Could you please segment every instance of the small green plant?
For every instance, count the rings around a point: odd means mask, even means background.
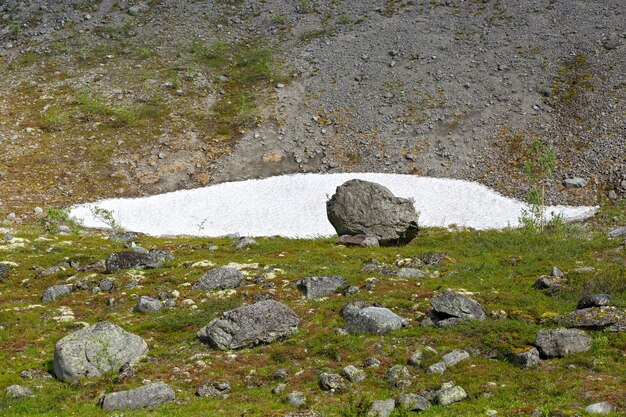
[[[125,231],[118,221],[114,216],[113,211],[97,206],[91,206],[90,211],[93,217],[99,220],[105,224],[109,227],[116,233],[122,233]]]
[[[527,160],[524,166],[524,172],[531,186],[528,196],[528,208],[524,209],[520,218],[520,222],[525,229],[534,231],[543,232],[547,226],[556,226],[562,223],[562,217],[554,215],[548,220],[545,211],[545,187],[544,180],[552,176],[556,168],[556,152],[548,145],[539,140],[535,140],[526,151]]]
[[[353,23],[354,20],[349,14],[345,13],[338,16],[338,23],[343,25],[347,25]]]
[[[372,406],[372,401],[365,397],[360,398],[357,403],[353,396],[350,396],[346,405],[346,407],[341,410],[339,415],[342,417],[366,417],[370,411]]]
[[[45,111],[39,124],[40,128],[45,131],[50,132],[63,130],[62,129],[68,119],[70,114],[67,112],[62,111],[56,108],[52,107]]]
[[[78,232],[81,227],[80,221],[74,217],[71,216],[67,210],[63,209],[48,208],[44,217],[43,217],[38,221],[46,233],[56,233],[60,231],[60,226],[65,225],[74,233]]]

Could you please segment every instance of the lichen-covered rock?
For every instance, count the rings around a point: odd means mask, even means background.
[[[296,282],[296,286],[303,291],[306,298],[311,299],[319,298],[328,296],[336,292],[336,291],[347,287],[348,283],[344,277],[340,276],[309,276],[311,277],[306,277]]]
[[[148,347],[146,343],[141,337],[127,332],[115,324],[107,322],[101,322],[78,330],[66,336],[57,342],[55,346],[53,369],[58,379],[65,381],[71,381],[86,377],[98,377],[104,373],[113,371],[117,372],[126,363],[135,363],[146,354]]]
[[[604,307],[593,307],[576,310],[558,317],[556,320],[560,325],[567,327],[571,327],[595,329],[600,329],[615,325],[626,325],[626,310],[606,306]]]
[[[147,296],[141,296],[138,300],[136,305],[134,311],[142,313],[148,313],[160,311],[162,307],[161,301],[151,297]]]
[[[74,291],[74,286],[71,284],[62,284],[60,285],[56,285],[49,287],[45,289],[42,298],[42,302],[52,302],[57,298],[61,296],[67,295]]]
[[[345,330],[351,333],[362,334],[375,334],[380,335],[385,334],[391,331],[399,329],[406,324],[406,320],[386,308],[369,306],[344,315],[346,321]]]
[[[577,305],[577,309],[583,309],[593,307],[600,307],[609,306],[611,303],[611,296],[608,294],[593,294],[589,295],[586,295],[581,298]]]
[[[486,318],[485,308],[476,301],[465,295],[449,291],[444,291],[443,293],[431,299],[432,310],[431,319],[436,322],[437,320],[456,319],[482,321]]]
[[[323,372],[325,373],[320,374],[319,381],[320,386],[322,390],[327,391],[334,392],[343,391],[347,388],[343,378],[340,375],[327,373]]]
[[[417,214],[412,202],[408,199],[396,197],[385,187],[375,183],[355,179],[346,182],[337,188],[335,193],[327,203],[327,216],[339,236],[348,235],[364,235],[376,238],[381,246],[406,244],[416,237],[419,231]]]
[[[546,358],[557,357],[563,357],[574,353],[587,352],[591,347],[592,339],[584,331],[573,329],[565,329],[564,328],[551,330],[540,330],[536,336],[535,344],[541,356]]]
[[[213,320],[197,333],[200,340],[212,346],[222,350],[237,349],[271,342],[290,337],[297,329],[301,319],[288,307],[274,300],[266,300],[225,312],[222,316]]]
[[[109,256],[105,261],[106,271],[110,273],[115,273],[125,269],[138,268],[159,268],[167,259],[173,259],[173,255],[170,251],[154,249],[146,252],[140,251],[125,251],[116,253]]]
[[[407,410],[417,412],[426,410],[430,408],[431,404],[429,400],[421,395],[408,393],[404,393],[399,396],[396,402],[397,407],[401,407]]]
[[[29,397],[34,395],[32,391],[28,388],[20,385],[12,385],[6,388],[6,395],[12,398],[20,398]]]
[[[534,367],[538,365],[540,361],[540,356],[539,351],[534,347],[532,347],[527,350],[522,352],[516,352],[511,354],[511,360],[521,366],[525,368],[529,368]]]
[[[101,402],[101,406],[105,411],[109,411],[129,409],[138,409],[155,407],[168,402],[174,401],[175,397],[175,393],[171,387],[163,382],[151,383],[135,389],[111,393],[104,396]]]
[[[395,400],[391,399],[384,400],[377,400],[373,401],[372,406],[367,415],[369,417],[389,417],[395,408]]]
[[[366,374],[363,370],[356,367],[352,365],[348,365],[342,369],[342,374],[351,382],[356,383],[364,381],[366,378]]]
[[[211,290],[222,290],[236,288],[242,285],[245,279],[243,274],[238,270],[234,268],[225,268],[215,268],[208,271],[193,284],[192,289],[196,289],[208,291]]]
[[[447,406],[460,401],[467,398],[467,394],[465,390],[461,387],[457,385],[452,382],[445,382],[441,387],[436,393],[436,400],[439,405],[443,406]]]

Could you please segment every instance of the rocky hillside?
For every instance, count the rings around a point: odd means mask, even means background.
[[[303,0],[277,1],[217,0],[200,2],[103,0],[95,3],[78,0],[56,2],[6,0],[0,3],[0,215],[29,216],[35,206],[65,206],[104,197],[143,195],[225,181],[293,172],[375,171],[461,178],[480,181],[510,196],[525,197],[529,186],[523,168],[530,145],[538,139],[556,151],[557,171],[545,181],[551,203],[595,203],[609,194],[615,200],[626,193],[625,139],[626,49],[623,2],[619,0],[589,1],[535,1],[493,0],[471,1],[337,1]],[[566,178],[582,178],[572,188],[563,185]]]

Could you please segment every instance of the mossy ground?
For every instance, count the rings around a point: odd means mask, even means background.
[[[107,240],[104,233],[37,238],[41,232],[31,227],[20,227],[15,236],[29,240],[21,247],[0,246],[0,259],[19,264],[0,285],[0,362],[0,389],[12,384],[26,385],[36,393],[34,398],[16,400],[0,395],[0,413],[5,416],[58,415],[104,416],[96,401],[103,393],[137,387],[145,380],[162,380],[175,387],[178,402],[147,411],[126,411],[124,416],[165,415],[279,416],[289,410],[282,395],[271,395],[273,371],[284,367],[289,371],[287,391],[305,391],[311,408],[329,416],[350,415],[349,401],[384,399],[401,394],[382,377],[392,364],[404,364],[417,348],[428,344],[442,353],[458,348],[481,353],[447,370],[444,376],[427,374],[424,368],[438,359],[434,358],[422,367],[411,367],[412,383],[406,393],[438,388],[442,382],[453,380],[468,392],[469,399],[446,408],[435,406],[421,416],[478,416],[493,408],[502,416],[528,416],[534,409],[580,416],[585,405],[606,400],[623,410],[626,406],[624,362],[626,335],[591,331],[595,344],[590,352],[542,362],[538,369],[524,370],[506,360],[508,352],[531,345],[544,317],[573,311],[580,296],[588,290],[611,293],[616,306],[626,307],[626,257],[618,241],[606,239],[606,233],[575,227],[538,235],[518,230],[486,231],[428,229],[408,246],[387,248],[347,248],[335,246],[332,239],[300,240],[259,237],[258,244],[244,251],[235,250],[228,239],[142,237],[140,245],[172,250],[176,258],[161,268],[142,271],[138,288],[124,288],[136,271],[115,273],[120,289],[110,294],[79,291],[38,308],[44,287],[91,275],[67,271],[37,278],[33,266],[49,267],[68,258],[86,265],[124,248],[121,243]],[[19,372],[30,368],[51,370],[55,342],[78,327],[77,322],[95,323],[107,319],[147,339],[151,351],[130,380],[119,383],[111,376],[69,383],[20,379]],[[289,306],[303,319],[299,332],[289,340],[233,352],[215,351],[197,342],[196,331],[222,312],[247,302],[265,291]],[[489,311],[504,310],[509,317],[444,329],[418,327],[417,312],[426,312],[433,292],[450,288],[469,290]],[[259,263],[259,269],[249,270],[252,277],[266,266],[284,271],[270,281],[277,285],[273,291],[251,282],[227,297],[189,289],[207,268],[190,267],[190,263],[207,259],[219,266],[231,263]],[[350,299],[378,302],[410,320],[411,326],[384,336],[338,335],[332,330],[345,324],[338,312]],[[443,252],[448,256],[442,265],[428,268],[426,279],[402,279],[381,275],[371,292],[363,288],[375,274],[360,273],[361,265],[371,257],[390,264],[398,258],[418,257],[427,252]],[[359,293],[349,296],[337,294],[323,300],[305,301],[291,283],[305,275],[344,275],[351,284],[362,287]],[[330,394],[321,391],[316,383],[319,371],[339,372],[347,364],[357,365],[371,355],[383,362],[378,369],[368,369],[366,382],[350,385],[347,393]],[[196,302],[197,310],[182,305],[150,315],[134,313],[135,295],[156,296],[160,290],[175,290]],[[568,273],[572,288],[551,297],[530,287],[538,276],[547,273],[553,265]],[[234,390],[228,399],[204,399],[194,396],[196,388],[207,380],[230,382]],[[62,305],[72,308],[76,322],[62,323],[53,319]],[[597,269],[590,273],[568,272],[583,265]],[[216,252],[207,249],[214,244],[220,247]],[[112,306],[107,305],[110,297],[117,299]],[[105,275],[91,277],[96,283]]]

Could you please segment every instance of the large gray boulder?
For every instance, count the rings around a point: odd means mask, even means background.
[[[244,278],[243,274],[238,270],[234,268],[225,268],[215,268],[208,271],[193,284],[192,289],[196,289],[208,291],[211,290],[222,290],[236,288],[242,285]]]
[[[328,296],[334,293],[339,289],[347,287],[348,283],[344,277],[338,276],[309,276],[311,277],[306,277],[296,282],[296,286],[303,291],[306,298],[311,299],[319,298]]]
[[[591,348],[592,338],[588,336],[582,330],[560,328],[551,330],[540,330],[536,336],[535,344],[541,356],[546,358],[557,357],[563,357],[575,353],[586,352]]]
[[[101,322],[76,331],[66,336],[57,342],[55,346],[53,369],[57,378],[63,381],[72,381],[85,377],[98,377],[105,373],[113,371],[117,373],[124,363],[135,363],[147,353],[148,347],[146,343],[141,337],[127,332],[115,324],[108,322]]]
[[[173,259],[173,255],[170,251],[154,249],[145,252],[141,251],[125,251],[112,254],[105,260],[106,271],[110,273],[115,273],[125,269],[138,268],[159,268],[167,259]]]
[[[436,325],[438,321],[444,322],[441,327],[445,327],[445,323],[451,319],[457,324],[459,320],[466,320],[483,321],[486,317],[485,309],[476,301],[464,295],[449,291],[444,291],[443,293],[431,299],[431,304],[433,309],[430,315]]]
[[[360,308],[354,307],[342,309],[342,315],[346,320],[345,330],[351,333],[362,334],[373,334],[382,335],[401,328],[407,323],[406,319],[402,318],[386,308],[381,307],[367,306]]]
[[[172,388],[168,385],[162,382],[158,382],[147,384],[138,388],[129,390],[116,392],[105,395],[101,401],[101,406],[105,411],[109,411],[129,409],[138,409],[155,407],[168,402],[174,401],[175,394]]]
[[[221,317],[214,319],[206,326],[199,330],[197,334],[201,341],[222,350],[236,349],[263,344],[290,337],[297,329],[301,319],[288,307],[274,300],[265,300],[225,312]]]
[[[337,188],[335,193],[327,203],[327,216],[339,236],[348,235],[364,235],[376,238],[381,246],[388,246],[408,243],[417,236],[419,230],[418,219],[413,203],[407,199],[394,196],[389,189],[376,183],[355,179],[346,182]]]

